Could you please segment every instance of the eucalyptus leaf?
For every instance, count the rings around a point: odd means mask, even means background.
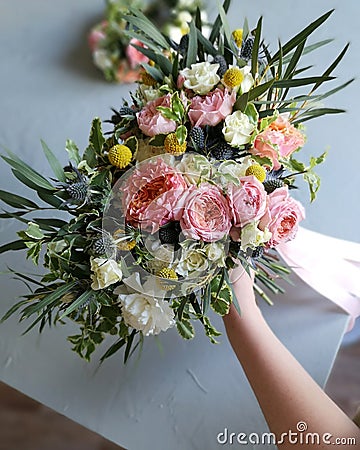
[[[54,154],[51,150],[43,140],[41,140],[41,144],[45,155],[49,163],[49,164],[58,180],[64,182],[66,181],[66,179],[64,171],[61,164],[60,163]]]

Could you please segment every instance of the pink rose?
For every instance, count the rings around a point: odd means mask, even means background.
[[[222,239],[229,231],[231,226],[230,213],[229,207],[226,199],[219,188],[208,183],[203,183],[198,187],[192,184],[183,200],[184,204],[183,214],[180,220],[180,224],[183,232],[186,237],[191,239],[200,240],[207,242],[213,242]]]
[[[162,158],[158,158],[154,160],[140,164],[121,187],[123,194],[123,207],[126,212],[126,221],[134,226],[140,225],[147,229],[151,229],[152,233],[156,232],[160,226],[172,220],[179,220],[182,209],[178,204],[187,187],[184,177],[175,169],[164,162]]]
[[[160,106],[165,107],[170,107],[171,103],[171,93],[166,95],[158,98],[146,104],[143,108],[137,115],[137,119],[138,125],[141,131],[146,135],[151,137],[160,134],[167,134],[176,131],[176,122],[172,120],[165,118],[158,109],[156,108]]]
[[[268,195],[268,210],[266,216],[265,214],[268,229],[273,234],[268,244],[270,247],[274,247],[280,243],[287,242],[295,237],[298,227],[298,223],[305,218],[305,211],[301,203],[289,196],[288,187],[283,187],[277,189]]]
[[[267,194],[261,182],[255,176],[245,176],[240,178],[240,186],[236,186],[232,184],[228,186],[228,196],[230,207],[232,212],[233,224],[238,227],[243,227],[249,223],[260,219],[264,214],[266,210]]]
[[[88,43],[91,51],[94,52],[99,46],[99,42],[105,39],[106,37],[106,33],[105,31],[108,24],[107,21],[103,21],[92,29],[89,34],[88,37]]]
[[[249,151],[253,154],[262,157],[268,157],[272,162],[273,166],[276,170],[280,168],[279,157],[287,158],[296,150],[304,145],[305,141],[304,135],[297,129],[285,118],[281,114],[274,122],[273,122],[262,132],[257,136],[254,142],[254,147]]]
[[[192,98],[188,114],[192,126],[198,127],[207,125],[211,126],[215,126],[232,113],[232,108],[236,100],[236,93],[234,90],[230,95],[227,89],[223,90],[218,88],[202,97],[198,95]]]
[[[133,46],[132,44],[145,48],[145,45],[140,41],[134,38],[132,38],[126,48],[126,56],[129,62],[131,69],[135,69],[143,63],[147,63],[150,59],[142,53]]]

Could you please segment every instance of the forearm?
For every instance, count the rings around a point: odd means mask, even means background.
[[[306,422],[308,428],[307,432],[317,433],[321,436],[325,433],[330,433],[335,437],[356,437],[359,444],[360,440],[359,430],[356,426],[332,401],[315,382],[277,338],[268,326],[257,307],[248,303],[243,310],[242,316],[231,314],[223,318],[229,339],[257,398],[271,431],[279,437],[289,430],[296,431],[297,422]],[[304,445],[290,444],[287,440],[279,447],[286,449],[304,448]],[[326,443],[322,447],[314,446],[314,448],[326,448]],[[328,448],[334,448],[330,444]]]

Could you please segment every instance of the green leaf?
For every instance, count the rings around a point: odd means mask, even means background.
[[[311,171],[307,171],[303,176],[305,181],[307,181],[309,186],[310,196],[310,201],[313,202],[320,187],[320,184],[321,180],[319,176],[313,172]]]
[[[333,108],[319,108],[315,109],[309,109],[304,112],[304,113],[299,115],[296,120],[292,121],[293,124],[302,123],[311,119],[325,115],[332,114],[337,114],[346,112],[346,110]]]
[[[186,142],[187,136],[187,130],[185,126],[184,125],[180,125],[176,130],[176,136],[181,146],[184,142]]]
[[[106,359],[113,355],[114,354],[124,346],[126,342],[126,338],[122,338],[118,340],[113,344],[112,344],[100,359],[100,363],[101,363]]]
[[[305,46],[306,40],[302,42],[297,46],[295,51],[287,67],[284,75],[283,78],[286,79],[292,76],[293,73],[296,68],[299,61],[303,53],[304,48]]]
[[[329,81],[334,79],[334,77],[333,77],[314,76],[316,77],[308,77],[292,79],[286,79],[274,81],[273,86],[274,87],[284,88],[297,87],[312,84],[316,84],[316,83]]]
[[[29,303],[29,300],[26,299],[18,302],[9,309],[0,320],[0,323],[2,323],[8,319],[10,317],[23,306]]]
[[[212,45],[219,36],[219,34],[222,24],[222,20],[220,12],[214,23],[209,39],[209,40]],[[225,0],[223,4],[223,10],[224,10],[226,14],[228,10],[231,2],[231,0]]]
[[[60,320],[72,313],[75,310],[79,308],[88,301],[88,299],[92,296],[97,294],[91,289],[82,293],[77,299],[72,302],[70,306],[66,309],[60,317],[59,320]]]
[[[333,12],[334,8],[323,15],[306,27],[300,32],[291,39],[284,45],[282,47],[282,51],[283,55],[286,55],[300,43],[309,36],[328,19]],[[279,51],[271,58],[270,65],[277,61],[279,57]]]
[[[127,362],[130,355],[130,353],[134,338],[137,332],[135,329],[134,329],[128,337],[124,354],[124,365]]]
[[[246,107],[244,112],[248,117],[251,123],[256,126],[259,118],[258,112],[257,112],[256,108],[253,103],[248,103]]]
[[[159,110],[164,117],[171,120],[178,121],[178,117],[177,114],[174,113],[171,108],[159,106],[155,109]]]
[[[4,244],[0,246],[0,254],[4,253],[8,251],[13,251],[22,250],[26,248],[26,246],[23,240],[16,240],[5,244]]]
[[[180,122],[181,122],[184,116],[185,111],[184,106],[181,100],[180,100],[178,92],[176,91],[171,97],[171,105],[173,113],[177,116],[177,121]]]
[[[220,3],[219,0],[217,0],[217,5],[221,19],[224,35],[228,45],[231,45],[232,41],[232,38],[229,24],[227,18],[226,12],[224,8]]]
[[[33,222],[29,222],[28,224],[28,228],[24,231],[25,235],[32,239],[39,240],[43,239],[44,235],[37,224]]]
[[[156,135],[149,140],[149,144],[153,146],[162,147],[164,146],[164,141],[166,137],[166,135],[164,134],[159,134],[157,135]]]
[[[213,56],[217,55],[217,51],[210,41],[199,31],[201,30],[197,30],[197,35],[198,41],[203,47],[206,52],[207,53]]]
[[[334,39],[326,39],[304,47],[303,55],[307,54],[317,49],[334,41]],[[285,64],[289,62],[293,55],[294,54],[289,54],[283,59],[283,63]]]
[[[168,49],[169,46],[167,41],[160,31],[157,28],[145,15],[138,10],[130,7],[129,10],[132,15],[123,15],[124,20],[125,20],[131,24],[136,27],[149,37],[164,49]]]
[[[138,40],[148,47],[148,48],[153,50],[153,51],[157,52],[159,49],[158,45],[153,41],[150,39],[145,37],[141,32],[141,30],[137,31],[136,31],[129,29],[123,31],[125,35]],[[133,46],[133,43],[129,45]]]
[[[162,54],[161,53],[157,53],[153,51],[143,47],[135,45],[133,45],[138,51],[142,53],[149,58],[149,59],[154,61],[160,68],[163,73],[167,76],[171,75],[172,69],[172,65],[171,61]]]
[[[90,144],[93,148],[96,154],[101,155],[102,153],[103,146],[105,142],[105,139],[102,133],[102,127],[100,118],[94,118],[92,122],[92,124],[89,138],[89,142]]]
[[[252,89],[248,92],[248,100],[250,101],[255,99],[259,97],[266,92],[271,88],[275,81],[274,79],[271,80],[265,83],[259,85]]]
[[[66,179],[64,171],[61,164],[60,163],[54,154],[43,140],[41,140],[41,144],[45,155],[48,161],[50,166],[58,180],[66,183]]]
[[[76,166],[80,163],[81,159],[78,147],[77,146],[74,141],[73,141],[69,139],[66,141],[66,145],[65,148],[68,154],[69,158],[69,160],[74,162],[76,165]]]
[[[179,333],[183,338],[188,340],[194,338],[195,334],[195,331],[193,326],[190,321],[190,320],[184,319],[176,321],[176,326]]]
[[[297,161],[295,158],[291,157],[290,158],[288,161],[290,165],[291,168],[296,172],[302,172],[306,169],[305,165],[301,162]]]
[[[343,49],[336,59],[334,61],[325,71],[322,75],[324,77],[328,77],[338,65],[345,55],[348,49],[350,44],[348,43]],[[319,82],[314,86],[313,91],[319,87],[322,83],[323,82]]]
[[[72,282],[62,283],[61,285],[54,289],[51,293],[47,295],[35,304],[30,306],[24,310],[24,316],[27,317],[33,314],[38,312],[43,309],[56,302],[64,295],[69,292],[78,284],[77,280]]]
[[[260,42],[261,37],[262,23],[262,17],[260,17],[257,24],[255,32],[255,36],[252,53],[251,68],[251,73],[254,79],[255,79],[256,75],[258,72],[258,58]]]
[[[27,258],[31,258],[33,262],[34,265],[38,265],[40,253],[42,248],[42,241],[38,241],[40,242],[26,242],[26,244],[29,249],[27,253]]]
[[[159,83],[161,83],[163,82],[164,76],[162,72],[158,69],[146,63],[142,63],[142,65],[148,74],[153,78]]]
[[[194,21],[193,19],[190,23],[189,39],[188,48],[186,56],[186,66],[189,67],[193,64],[196,63],[198,47],[197,44],[197,33]]]
[[[234,105],[233,109],[234,111],[239,110],[242,112],[244,112],[247,105],[248,104],[249,94],[248,92],[247,92],[239,96]]]
[[[0,199],[7,204],[15,208],[20,208],[24,207],[31,208],[35,208],[35,209],[39,208],[37,204],[30,200],[21,196],[11,193],[6,191],[0,190]]]
[[[132,136],[125,140],[124,144],[128,147],[129,147],[133,155],[135,154],[138,149],[138,140],[136,136]]]
[[[1,155],[2,158],[18,172],[22,174],[25,179],[30,181],[34,185],[41,188],[48,190],[55,190],[54,186],[45,178],[34,170],[24,162],[19,160],[15,160],[11,158]]]

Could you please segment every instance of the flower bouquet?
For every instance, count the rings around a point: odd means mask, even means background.
[[[178,43],[183,35],[188,33],[188,25],[197,9],[201,4],[200,0],[191,1],[185,0],[168,0],[154,1],[146,5],[144,0],[106,0],[105,19],[94,26],[87,37],[94,65],[102,71],[106,80],[111,82],[132,83],[138,81],[143,71],[141,64],[149,61],[148,57],[134,48],[132,44],[143,45],[128,32],[128,24],[124,16],[128,11],[130,6],[140,9],[145,9],[144,14],[158,26],[169,38]],[[201,11],[204,19],[205,12]]]
[[[154,335],[175,326],[182,337],[188,340],[194,336],[193,321],[200,321],[212,343],[220,334],[210,322],[210,310],[224,316],[233,302],[240,309],[227,274],[230,269],[241,264],[245,270],[253,269],[255,274],[254,292],[271,304],[270,293],[283,292],[277,279],[287,279],[291,269],[282,264],[276,252],[276,246],[295,237],[298,224],[305,216],[304,207],[290,195],[299,176],[309,184],[311,200],[315,199],[320,181],[313,168],[324,160],[325,154],[310,158],[308,165],[295,158],[305,143],[304,122],[325,114],[339,113],[343,111],[320,106],[322,100],[346,86],[350,81],[327,91],[317,92],[319,88],[333,79],[332,73],[346,52],[347,46],[320,76],[304,76],[307,67],[297,67],[302,55],[320,48],[329,41],[307,44],[307,39],[330,15],[332,10],[313,22],[272,53],[262,38],[262,18],[251,31],[246,21],[242,28],[231,31],[226,15],[231,1],[225,0],[208,37],[203,34],[200,9],[189,25],[189,31],[178,44],[168,38],[138,9],[130,8],[124,19],[128,24],[128,33],[142,44],[133,46],[152,63],[143,63],[144,74],[137,88],[107,122],[109,130],[104,134],[99,118],[93,120],[88,146],[82,154],[72,140],[66,142],[69,164],[63,168],[44,142],[43,148],[56,180],[45,178],[11,152],[2,158],[9,163],[16,178],[35,192],[45,205],[9,192],[0,191],[1,200],[18,210],[3,213],[2,218],[15,218],[27,225],[17,240],[2,246],[0,252],[27,249],[27,257],[38,265],[41,249],[46,273],[38,278],[14,271],[15,276],[34,287],[4,315],[4,319],[17,312],[21,320],[36,317],[27,330],[39,325],[41,331],[47,324],[62,323],[67,317],[79,324],[79,333],[68,337],[77,353],[87,360],[107,335],[114,337],[101,361],[123,348],[125,362],[145,336]],[[36,211],[63,211],[63,218],[32,217]]]

